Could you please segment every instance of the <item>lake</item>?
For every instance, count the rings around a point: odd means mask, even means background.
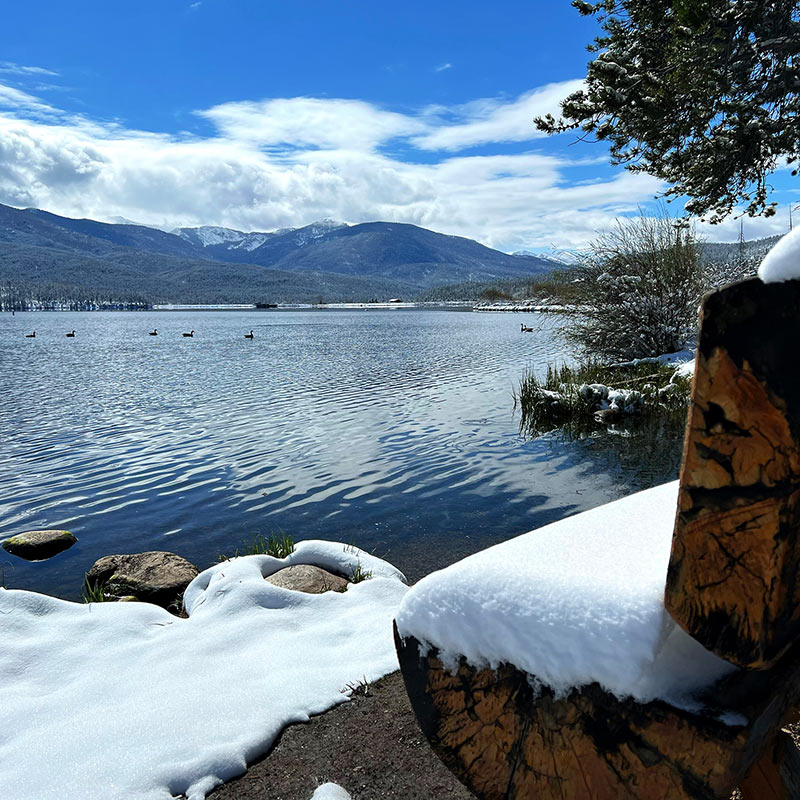
[[[623,431],[597,431],[578,441],[564,441],[556,434],[529,441],[520,436],[512,395],[525,369],[543,370],[548,362],[568,358],[558,331],[569,319],[547,314],[485,314],[440,310],[397,309],[382,311],[68,312],[0,313],[0,370],[3,400],[0,410],[0,539],[32,528],[67,528],[80,540],[73,548],[49,561],[30,564],[0,552],[2,577],[7,587],[33,589],[73,599],[79,598],[84,574],[98,557],[112,553],[170,549],[204,568],[255,535],[281,531],[299,539],[320,538],[351,542],[397,564],[412,580],[489,545],[571,514],[677,476],[681,442],[655,435],[648,443]],[[520,334],[520,321],[536,329],[534,334]]]

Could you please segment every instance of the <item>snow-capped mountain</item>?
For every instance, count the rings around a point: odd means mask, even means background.
[[[410,296],[422,289],[449,284],[531,276],[552,270],[555,265],[535,255],[511,256],[462,237],[442,234],[406,223],[372,222],[350,225],[328,218],[300,228],[270,232],[245,232],[218,226],[186,227],[167,232],[152,227],[67,218],[36,209],[19,210],[0,204],[0,282],[13,279],[27,284],[66,284],[116,293],[136,287],[147,297],[225,299],[238,302],[247,297],[270,300],[320,296],[357,298]]]
[[[264,244],[268,239],[277,234],[257,232],[246,233],[233,229],[215,226],[203,226],[195,228],[177,228],[171,232],[192,244],[204,248],[221,246],[225,249],[252,251]]]
[[[186,227],[175,229],[171,232],[192,244],[205,248],[221,246],[229,250],[242,250],[251,252],[261,247],[272,237],[293,234],[291,241],[298,248],[320,239],[333,230],[348,227],[346,223],[327,218],[301,228],[285,228],[270,232],[254,232],[246,233],[238,230],[215,226],[203,226],[194,228]]]
[[[205,247],[222,244],[235,245],[239,244],[249,235],[245,233],[237,230],[214,226],[203,226],[194,228],[176,228],[170,232],[179,236],[186,241],[194,245]]]

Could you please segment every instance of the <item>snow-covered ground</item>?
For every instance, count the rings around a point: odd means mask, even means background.
[[[454,668],[460,655],[477,668],[509,662],[560,693],[595,681],[619,697],[631,696],[643,703],[658,697],[679,706],[692,707],[691,694],[734,669],[726,662],[710,653],[675,624],[664,608],[664,591],[677,503],[678,481],[636,494],[549,525],[487,549],[421,580],[404,598],[396,618],[399,633],[439,649],[446,665]]]
[[[243,772],[247,763],[266,751],[282,728],[345,701],[350,687],[363,679],[373,681],[397,668],[391,621],[406,590],[402,574],[389,564],[352,547],[310,540],[299,544],[291,557],[249,556],[216,565],[197,576],[184,593],[188,619],[179,619],[159,607],[142,603],[75,604],[23,590],[0,590],[0,797],[16,800],[78,799],[83,800],[166,800],[182,793],[199,800],[216,785]],[[290,564],[312,564],[349,575],[358,563],[374,577],[349,587],[345,593],[303,594],[274,586],[263,578]]]

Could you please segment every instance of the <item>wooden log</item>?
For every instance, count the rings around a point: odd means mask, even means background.
[[[774,738],[786,708],[796,700],[800,686],[800,653],[797,648],[774,668],[762,672],[738,671],[719,682],[705,698],[704,713],[691,713],[658,701],[645,704],[616,698],[595,683],[573,691],[567,697],[556,697],[547,687],[536,686],[535,678],[505,664],[496,670],[473,668],[462,659],[454,673],[443,666],[436,650],[425,650],[413,636],[401,641],[395,629],[396,646],[407,690],[421,727],[438,756],[476,796],[485,800],[520,800],[524,798],[586,800],[618,800],[622,798],[658,798],[664,800],[727,798]],[[728,726],[719,718],[722,713],[741,715],[740,724]]]
[[[707,295],[701,311],[701,328],[681,476],[679,504],[665,596],[666,609],[688,633],[718,655],[744,667],[760,669],[773,665],[800,636],[800,441],[800,281],[768,285],[755,278]]]

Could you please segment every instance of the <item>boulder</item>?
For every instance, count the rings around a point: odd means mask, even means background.
[[[347,589],[348,583],[346,579],[315,566],[307,565],[295,565],[283,569],[267,577],[267,581],[282,588],[309,593],[320,594],[329,591],[343,592]]]
[[[56,530],[34,530],[24,532],[2,542],[2,547],[9,553],[29,561],[35,561],[46,560],[71,547],[77,540],[73,534],[65,530]]]
[[[112,598],[134,597],[141,601],[155,604],[167,609],[181,605],[183,593],[188,585],[198,573],[198,569],[185,559],[173,553],[158,551],[152,551],[138,554],[122,554],[106,556],[96,561],[85,577],[91,583],[102,587],[106,595]]]

